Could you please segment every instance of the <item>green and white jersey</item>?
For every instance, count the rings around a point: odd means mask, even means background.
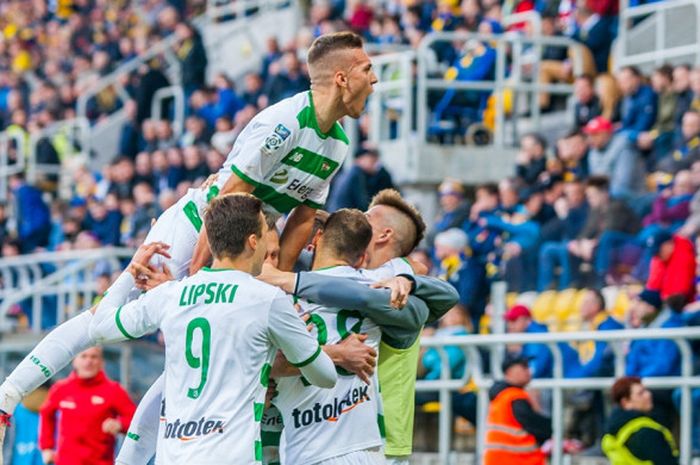
[[[360,270],[363,276],[370,282],[377,282],[392,278],[401,274],[405,274],[413,276],[414,272],[412,267],[407,259],[403,257],[392,259],[375,269],[364,269]]]
[[[286,99],[264,110],[254,117],[237,138],[232,150],[219,173],[218,185],[223,186],[233,172],[255,188],[254,195],[281,213],[286,213],[301,204],[316,208],[322,208],[327,199],[331,179],[343,165],[349,146],[349,141],[341,125],[337,121],[328,133],[322,133],[317,122],[311,92],[307,91]]]
[[[289,297],[280,290],[261,282],[245,272],[204,268],[193,276],[161,285],[119,308],[115,316],[117,328],[125,337],[134,338],[161,328],[165,342],[165,413],[157,448],[157,463],[172,465],[244,465],[260,463],[262,459],[260,428],[269,373],[276,348],[282,349],[291,363],[303,366],[314,361],[321,351],[318,342],[308,332],[296,312]]]
[[[381,413],[381,405],[376,374],[372,379],[371,385],[367,385],[355,375],[337,367],[339,377],[334,389],[321,389],[310,385],[301,377],[287,377],[279,379],[277,388],[278,394],[272,401],[282,414],[284,425],[280,449],[282,464],[309,465],[352,452],[381,446],[383,441],[380,433],[379,420]],[[303,313],[311,314],[307,323],[313,326],[312,333],[321,345],[337,343],[352,333],[368,334],[366,344],[378,350],[381,334],[379,327],[370,320],[360,316],[359,312],[335,308],[329,308],[300,300]],[[348,278],[367,284],[371,283],[360,271],[348,266],[338,266],[314,272],[323,275]]]
[[[199,236],[199,232],[203,223],[204,211],[209,201],[218,194],[219,188],[215,185],[207,189],[190,189],[173,205],[164,211],[158,218],[143,243],[162,242],[170,245],[169,253],[171,257],[166,258],[156,254],[150,262],[158,268],[162,262],[167,265],[175,278],[179,279],[187,276],[192,256]]]

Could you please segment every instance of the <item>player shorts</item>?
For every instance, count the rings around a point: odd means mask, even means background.
[[[385,465],[386,461],[383,452],[380,448],[373,448],[360,451],[351,452],[337,457],[330,458],[314,465]]]

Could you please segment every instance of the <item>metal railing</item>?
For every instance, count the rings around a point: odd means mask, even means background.
[[[563,394],[565,390],[586,389],[606,389],[612,385],[615,378],[590,378],[564,379],[562,356],[557,344],[587,341],[609,342],[615,354],[615,377],[624,376],[625,355],[621,342],[633,340],[671,340],[678,345],[681,355],[681,375],[676,377],[652,377],[644,379],[644,384],[651,388],[681,388],[680,410],[682,414],[680,424],[680,463],[689,464],[691,455],[691,417],[692,409],[691,388],[700,387],[700,376],[693,375],[693,355],[688,341],[700,339],[700,331],[692,328],[676,329],[646,329],[588,332],[504,334],[477,336],[459,336],[423,338],[421,346],[436,348],[440,354],[442,363],[441,379],[433,381],[417,381],[417,391],[438,392],[441,405],[439,421],[439,455],[443,464],[449,463],[452,428],[451,393],[462,389],[470,378],[478,389],[477,416],[477,438],[476,463],[481,463],[484,454],[485,428],[489,401],[488,390],[494,381],[503,377],[500,368],[501,356],[506,344],[542,343],[547,345],[553,356],[553,377],[549,379],[533,379],[529,386],[534,389],[549,389],[553,390],[552,407],[553,446],[551,464],[561,464],[563,457],[562,445],[563,435]],[[450,371],[444,347],[455,346],[463,350],[467,359],[467,370],[462,379],[449,379]],[[479,349],[490,349],[492,374],[487,375],[483,367]]]
[[[169,86],[156,91],[153,97],[151,105],[151,118],[163,120],[172,119],[172,126],[174,137],[179,138],[183,131],[185,115],[185,94],[182,86]],[[173,102],[172,115],[164,115],[164,112],[167,107],[167,103],[171,98]]]
[[[573,94],[573,86],[569,84],[544,84],[537,82],[542,46],[552,46],[570,48],[573,52],[573,61],[572,66],[574,75],[579,74],[583,71],[583,52],[581,44],[569,38],[534,35],[533,37],[510,34],[499,35],[449,32],[429,33],[422,41],[418,50],[418,100],[417,104],[418,126],[418,136],[420,141],[425,141],[428,134],[428,126],[430,119],[430,110],[428,104],[428,92],[433,90],[486,91],[491,92],[495,99],[494,145],[500,148],[505,146],[505,126],[506,116],[504,106],[504,92],[511,91],[516,94],[523,93],[530,97],[531,114],[536,128],[539,121],[540,112],[538,98],[541,93],[559,94],[567,96]],[[438,42],[466,42],[472,40],[488,43],[496,50],[495,76],[493,81],[463,81],[429,77],[429,58],[431,54],[430,46]],[[522,52],[526,47],[535,49],[536,57],[533,64],[534,69],[532,81],[527,81],[521,71],[524,65]],[[512,74],[508,75],[507,56],[511,57]],[[521,22],[523,18],[514,18],[513,22]],[[518,123],[514,117],[511,124]]]
[[[295,0],[208,0],[206,12],[206,16],[212,20],[217,21],[223,20],[227,18],[238,18],[250,15],[253,12],[264,12],[287,6]]]
[[[616,69],[628,65],[641,65],[651,63],[658,67],[671,59],[695,55],[695,64],[700,63],[700,0],[670,0],[631,7],[628,0],[621,0],[620,5],[619,28],[614,65]],[[689,7],[694,8],[695,26],[695,32],[694,37],[687,36],[693,42],[681,45],[668,45],[669,32],[673,29],[674,25],[667,25],[667,15]],[[654,47],[641,53],[630,53],[628,49],[630,36],[636,21],[651,15],[654,15],[647,19],[654,22],[655,30]]]
[[[0,290],[0,329],[8,329],[8,315],[15,306],[23,305],[23,310],[32,315],[32,331],[39,332],[42,328],[42,312],[45,303],[44,298],[49,297],[55,298],[56,322],[60,323],[68,316],[88,306],[96,295],[96,281],[92,275],[96,264],[103,263],[112,272],[122,270],[122,261],[131,258],[134,251],[128,248],[100,248],[102,249],[59,252],[46,252],[7,258],[0,260],[0,276],[2,283]]]
[[[16,131],[12,132],[5,131],[0,133],[0,201],[6,201],[8,197],[8,183],[11,176],[24,172],[26,168],[27,160],[26,149],[27,151],[27,135]],[[10,164],[11,157],[10,152],[15,149],[15,156],[12,164]]]

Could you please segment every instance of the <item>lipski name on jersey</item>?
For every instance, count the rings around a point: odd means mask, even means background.
[[[334,398],[333,403],[323,405],[316,403],[312,408],[301,411],[295,408],[292,412],[295,429],[324,421],[336,422],[341,415],[350,411],[363,402],[371,400],[368,394],[369,384],[350,390],[343,398]]]
[[[235,297],[238,285],[227,284],[223,283],[211,282],[207,284],[191,285],[184,286],[179,301],[179,306],[187,306],[197,304],[200,297],[206,294],[204,304],[232,303]]]

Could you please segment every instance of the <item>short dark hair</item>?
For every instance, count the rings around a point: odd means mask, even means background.
[[[365,252],[372,238],[372,228],[363,212],[356,209],[340,209],[330,215],[325,224],[323,231],[323,244],[331,248],[335,257],[342,259],[351,264],[356,263],[362,256]]]
[[[277,222],[281,215],[272,211],[264,210],[263,212],[267,226],[268,230],[273,230],[279,233],[277,226]]]
[[[312,65],[318,62],[334,51],[349,49],[357,49],[363,47],[363,41],[361,37],[353,32],[349,31],[344,31],[335,33],[325,34],[319,37],[312,43],[308,51],[307,58],[307,64]]]
[[[609,191],[610,182],[608,176],[595,175],[597,176],[590,176],[586,182],[586,187],[592,187],[602,191]]]
[[[252,233],[261,238],[263,229],[262,208],[262,202],[252,195],[238,193],[220,196],[211,201],[207,209],[204,220],[209,245],[213,256],[217,258],[234,258],[240,255],[245,249],[245,242]]]
[[[618,405],[621,405],[622,400],[630,398],[632,386],[636,384],[642,384],[641,378],[636,376],[627,376],[617,379],[612,387],[611,392],[611,396],[614,403]]]
[[[631,65],[626,65],[628,66],[623,66],[620,71],[627,71],[634,75],[635,77],[640,78],[642,77],[642,74],[640,70],[637,66]]]
[[[497,184],[490,182],[488,182],[477,186],[476,190],[478,191],[481,190],[485,191],[492,196],[499,196],[499,189]]]
[[[521,137],[521,141],[526,138],[530,138],[534,140],[537,145],[544,151],[546,151],[547,147],[547,141],[545,137],[541,134],[537,132],[528,132]]]
[[[673,67],[667,64],[665,64],[655,69],[654,72],[663,76],[669,81],[672,82],[673,80]]]
[[[597,301],[599,307],[601,311],[606,309],[606,303],[605,298],[601,291],[599,289],[593,288],[588,288],[585,290],[593,294]]]
[[[407,231],[413,233],[405,235],[401,234],[398,236],[403,239],[400,242],[401,251],[400,252],[402,256],[407,255],[415,249],[424,237],[426,226],[421,214],[416,207],[406,201],[396,189],[383,189],[374,196],[369,207],[384,206],[390,207],[396,210],[409,220],[415,231]]]

